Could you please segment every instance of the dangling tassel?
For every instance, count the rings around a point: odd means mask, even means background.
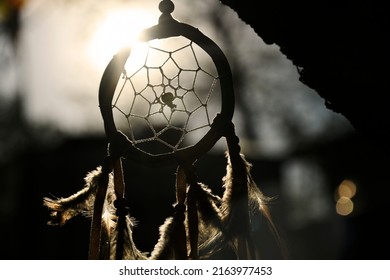
[[[123,259],[125,238],[125,230],[127,233],[127,228],[126,217],[128,213],[126,206],[126,200],[124,195],[125,191],[125,187],[124,182],[122,165],[121,158],[119,158],[114,161],[114,187],[116,199],[114,203],[116,210],[117,222],[116,220],[115,241],[115,259]]]
[[[123,241],[124,239],[122,258],[124,260],[146,260],[147,258],[146,253],[141,252],[136,246],[133,239],[132,234],[133,234],[134,222],[130,215],[126,215],[125,217],[124,226],[124,231]],[[116,257],[116,259],[120,259],[118,257],[118,251],[112,246],[114,248],[112,251],[112,255],[115,251]],[[114,234],[114,238],[112,240],[114,243],[116,239]]]
[[[193,165],[186,168],[186,172],[189,183],[189,188],[187,198],[188,211],[187,212],[187,222],[190,250],[190,258],[192,259],[205,258],[214,253],[215,247],[206,249],[207,245],[212,244],[209,241],[210,236],[216,232],[226,233],[225,231],[217,204],[221,204],[221,199],[217,196],[212,194],[211,190],[203,184],[198,182],[198,179]]]
[[[91,260],[96,260],[101,258],[100,251],[101,253],[102,237],[102,221],[103,209],[105,202],[107,194],[107,190],[109,185],[112,180],[112,175],[110,174],[112,170],[112,166],[111,161],[109,157],[107,157],[104,162],[102,166],[102,173],[107,175],[102,177],[102,179],[98,186],[94,203],[93,208],[93,212],[90,233],[89,249],[88,258]]]
[[[217,232],[222,233],[226,232],[224,228],[219,210],[219,206],[221,203],[221,198],[213,194],[208,187],[198,182],[192,165],[179,165],[177,172],[175,213],[173,217],[168,218],[160,228],[160,237],[151,255],[150,259],[193,259],[206,258],[218,251],[218,246],[211,242],[209,237]],[[224,235],[219,240],[225,240]],[[187,257],[187,247],[189,252]]]
[[[122,260],[147,260],[146,254],[138,250],[134,242],[132,235],[135,222],[130,216],[127,208],[124,201],[117,203],[121,200],[116,200],[114,203],[116,210],[115,217],[112,221],[112,226],[110,230],[110,259]],[[118,213],[118,211],[123,211],[123,213]],[[120,203],[124,206],[119,206]]]
[[[174,213],[173,217],[167,218],[162,226],[160,226],[160,237],[151,254],[150,259],[157,260],[177,259],[182,260],[187,259],[187,255],[186,232],[184,224],[185,218],[185,212],[186,208],[185,204],[187,188],[187,181],[185,171],[183,166],[179,165],[176,176],[176,203],[174,207]]]
[[[199,258],[206,259],[204,258],[209,258],[224,248],[228,239],[226,230],[223,224],[221,214],[219,210],[219,206],[222,202],[221,198],[213,194],[207,186],[201,183],[192,184],[192,194],[196,203],[196,209],[198,213],[198,246]]]
[[[111,258],[111,241],[112,231],[115,226],[115,220],[116,218],[115,213],[115,209],[113,205],[116,198],[114,191],[114,186],[112,173],[111,172],[109,179],[106,196],[104,202],[101,217],[101,228],[99,233],[100,241],[99,255],[98,259],[107,260]],[[95,232],[98,232],[97,228]]]
[[[183,168],[185,175],[186,181],[188,186],[187,193],[187,198],[186,202],[187,206],[186,221],[185,220],[186,228],[187,246],[189,247],[189,251],[188,258],[193,260],[198,258],[198,249],[199,227],[199,220],[197,206],[197,194],[196,196],[197,181],[193,165],[186,164]]]
[[[229,232],[229,234],[234,241],[233,242],[238,259],[255,259],[259,258],[259,253],[254,245],[252,234],[251,220],[255,213],[260,213],[266,218],[273,233],[279,245],[283,248],[280,237],[272,220],[267,204],[271,200],[265,197],[255,183],[250,173],[251,164],[246,161],[244,157],[240,152],[239,139],[235,134],[233,124],[226,136],[228,148],[227,154],[227,172],[224,178],[224,185],[225,189],[221,211],[223,215],[223,220]]]
[[[160,228],[160,238],[151,255],[150,259],[198,259],[199,255],[200,241],[208,240],[208,235],[212,230],[213,227],[223,231],[221,218],[219,214],[217,203],[222,200],[213,194],[207,187],[197,182],[197,179],[192,165],[183,166],[179,165],[177,173],[176,191],[177,201],[175,208],[175,213],[173,217],[168,218]],[[207,255],[212,251],[206,249]],[[187,247],[190,249],[187,257]],[[187,207],[187,215],[185,216],[186,205]],[[202,223],[203,227],[199,228]]]
[[[244,162],[240,154],[240,148],[238,144],[238,137],[234,135],[234,130],[227,136],[228,150],[228,158],[227,173],[224,179],[225,192],[224,192],[222,208],[223,218],[229,229],[230,234],[234,237],[234,243],[238,259],[256,259],[256,254],[254,250],[250,233],[250,224],[248,202],[248,191],[247,170]]]
[[[175,207],[175,215],[171,218],[167,219],[163,226],[160,229],[160,238],[151,257],[153,259],[171,258],[176,259],[198,259],[199,257],[198,249],[199,237],[199,215],[198,211],[199,191],[200,186],[197,182],[193,165],[179,165],[177,173],[176,193],[177,199],[177,203]],[[187,214],[185,218],[185,200],[187,207]],[[212,214],[204,214],[204,216],[209,218]],[[189,254],[187,254],[187,246],[189,249]],[[205,202],[206,201],[202,201],[204,206]],[[208,207],[206,205],[203,209]]]
[[[127,206],[127,202],[125,196],[125,188],[122,165],[121,158],[117,158],[114,162],[113,166],[114,180],[112,195],[111,199],[106,198],[107,204],[109,204],[109,210],[114,211],[115,215],[111,215],[112,218],[110,222],[111,224],[109,233],[110,247],[110,259],[123,260],[121,259],[136,260],[146,259],[146,255],[138,250],[133,240],[132,235],[134,224],[129,214],[129,210]]]
[[[114,181],[113,176],[110,176],[110,180],[108,186],[107,193],[104,204],[102,215],[101,242],[99,256],[100,259],[110,259],[114,260],[116,259],[137,260],[146,259],[146,255],[138,250],[134,243],[132,236],[133,229],[135,225],[135,221],[130,216],[128,212],[127,204],[125,199],[119,200],[116,197],[114,186]],[[120,217],[124,217],[124,224],[120,225]],[[120,233],[122,233],[122,238],[120,234]]]
[[[190,166],[186,168],[186,172],[189,183],[189,188],[187,198],[188,211],[187,212],[187,222],[190,251],[190,259],[208,258],[220,250],[225,246],[228,239],[227,232],[223,223],[219,207],[222,201],[221,198],[213,194],[211,190],[205,185],[199,182],[194,170],[194,166]],[[209,238],[213,236],[217,238]]]
[[[74,217],[81,214],[83,215],[90,216],[92,212],[96,194],[98,189],[100,185],[104,185],[107,180],[108,173],[103,171],[100,165],[96,170],[89,172],[85,178],[85,187],[76,193],[66,198],[52,199],[44,196],[43,202],[44,206],[48,207],[51,212],[50,214],[52,219],[47,224],[54,225],[58,225],[62,226],[69,220]]]
[[[199,254],[198,253],[199,230],[199,218],[197,206],[197,201],[196,192],[197,184],[192,179],[188,190],[187,201],[187,205],[188,209],[187,212],[187,218],[188,236],[190,251],[189,258],[193,260],[198,259]]]

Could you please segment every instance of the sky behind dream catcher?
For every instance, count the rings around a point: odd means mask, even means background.
[[[161,13],[158,24],[143,31],[139,46],[120,50],[111,60],[104,71],[99,88],[99,105],[103,119],[108,145],[108,154],[102,165],[86,176],[84,188],[70,197],[57,199],[44,198],[44,204],[51,210],[52,216],[51,224],[63,225],[72,217],[81,214],[92,217],[89,251],[89,259],[196,259],[219,258],[226,252],[238,259],[256,259],[260,257],[261,244],[254,244],[252,223],[254,219],[265,215],[273,232],[277,235],[266,204],[268,200],[257,187],[250,174],[250,165],[240,152],[239,140],[232,122],[234,107],[234,97],[232,75],[228,61],[219,47],[199,30],[189,25],[176,21],[171,15],[175,6],[170,0],[164,0],[158,5]],[[125,192],[131,193],[131,181],[125,182],[122,160],[129,160],[141,165],[160,167],[176,165],[176,182],[172,182],[176,191],[176,200],[173,217],[168,217],[160,229],[160,237],[152,252],[140,252],[131,235],[137,230],[127,202]],[[213,147],[222,138],[226,138],[226,154],[227,162],[226,175],[221,183],[222,197],[216,195],[197,178],[195,163]]]

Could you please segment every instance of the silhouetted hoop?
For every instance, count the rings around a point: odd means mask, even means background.
[[[208,54],[212,60],[216,68],[218,75],[221,93],[221,108],[219,113],[213,121],[208,132],[194,145],[182,148],[170,153],[155,155],[145,153],[135,148],[132,142],[128,139],[128,143],[127,147],[121,156],[139,162],[149,165],[159,165],[183,163],[191,163],[209,151],[222,136],[223,127],[229,125],[233,116],[234,108],[234,94],[231,70],[228,61],[220,48],[209,38],[197,29],[187,24],[178,22],[169,15],[163,13],[158,24],[150,28],[144,30],[141,37],[141,41],[147,42],[155,39],[163,39],[172,37],[183,36],[196,44]],[[111,145],[115,145],[118,133],[114,120],[113,111],[113,96],[127,60],[131,53],[131,48],[121,50],[115,55],[106,67],[102,77],[99,89],[99,104],[104,123],[105,132],[108,140]]]

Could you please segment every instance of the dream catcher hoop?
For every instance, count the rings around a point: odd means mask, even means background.
[[[89,259],[201,259],[212,258],[223,250],[230,250],[239,259],[259,259],[258,247],[253,242],[251,223],[253,216],[259,213],[266,217],[274,233],[277,234],[266,205],[267,199],[256,186],[250,174],[250,165],[240,153],[239,139],[236,135],[232,121],[234,106],[234,96],[232,76],[229,64],[221,49],[210,39],[194,27],[177,21],[171,15],[175,5],[169,0],[162,0],[159,7],[162,14],[157,25],[143,31],[141,39],[147,46],[144,51],[136,53],[131,49],[124,49],[114,56],[104,71],[99,88],[99,103],[108,142],[108,154],[102,165],[87,175],[85,188],[70,197],[57,199],[44,198],[44,204],[51,210],[52,220],[48,223],[63,225],[71,218],[79,214],[92,216],[89,250]],[[162,167],[168,165],[177,165],[176,180],[176,200],[173,216],[168,218],[160,228],[160,237],[153,251],[149,254],[138,251],[132,237],[134,226],[125,197],[125,186],[122,163],[122,158],[144,165]],[[205,154],[224,136],[227,144],[227,173],[223,180],[224,193],[221,199],[197,179],[194,163]],[[120,124],[124,129],[117,129]],[[171,39],[179,40],[172,43]]]

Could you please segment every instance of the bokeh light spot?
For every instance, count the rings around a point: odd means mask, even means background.
[[[354,205],[351,199],[346,197],[340,197],[337,202],[336,205],[336,211],[339,215],[346,216],[352,213],[353,209],[354,209]]]
[[[338,197],[346,197],[351,199],[351,198],[355,196],[356,192],[356,185],[353,181],[345,179],[345,180],[342,181],[338,188]]]
[[[354,204],[352,200],[352,199],[355,195],[357,191],[357,187],[355,183],[352,181],[348,179],[344,179],[340,184],[336,190],[335,194],[336,206],[336,211],[339,215],[346,216],[352,213],[354,209]]]

